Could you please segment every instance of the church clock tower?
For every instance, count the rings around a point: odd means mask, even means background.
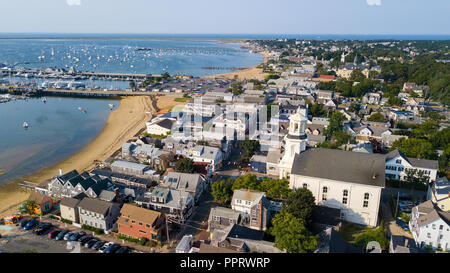
[[[285,178],[289,177],[294,159],[296,154],[298,154],[306,150],[307,138],[305,131],[308,118],[308,108],[299,108],[296,114],[289,116],[290,123],[289,128],[289,133],[285,137],[284,142],[285,140],[284,153],[279,163],[280,178]]]

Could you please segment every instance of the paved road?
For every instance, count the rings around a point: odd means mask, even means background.
[[[390,201],[390,195],[386,194],[382,194],[381,205],[381,215],[385,223],[386,228],[388,236],[390,237],[392,235],[404,236],[410,238],[414,238],[411,234],[407,232],[397,225],[395,220],[393,216],[392,215],[392,211],[391,209],[389,199]]]
[[[199,206],[195,208],[195,212],[193,214],[188,220],[182,227],[180,231],[177,235],[174,241],[172,237],[172,245],[174,246],[171,250],[173,253],[177,244],[183,237],[185,235],[190,235],[190,234],[194,235],[194,238],[198,236],[198,235],[202,230],[206,230],[208,226],[208,219],[211,208],[218,206],[214,201],[214,199],[210,192],[211,191],[205,191],[202,195],[201,200],[200,198]]]

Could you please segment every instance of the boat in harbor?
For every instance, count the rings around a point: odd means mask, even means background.
[[[114,104],[109,104],[110,111],[111,110],[114,108]]]
[[[42,97],[42,102],[46,103],[46,101],[47,101],[45,97],[43,99]]]
[[[24,129],[28,129],[29,126],[27,122],[24,122],[23,125]]]

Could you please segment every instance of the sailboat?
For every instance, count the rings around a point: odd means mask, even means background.
[[[28,129],[29,126],[27,122],[24,122],[23,125],[24,129]]]

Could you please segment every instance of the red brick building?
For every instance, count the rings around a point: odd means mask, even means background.
[[[139,239],[144,237],[150,240],[156,241],[162,236],[165,229],[165,216],[159,212],[143,208],[138,207],[130,204],[124,204],[121,210],[121,215],[117,222],[118,226],[118,233],[126,236]]]

